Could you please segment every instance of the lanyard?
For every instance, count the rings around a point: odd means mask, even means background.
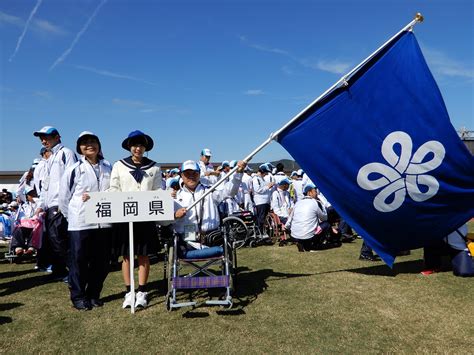
[[[288,203],[287,205],[287,199],[286,201],[284,194],[283,197],[280,190],[277,190],[279,199],[282,206],[283,207],[287,207]]]
[[[200,214],[199,215],[196,204],[194,207],[196,213],[196,217],[197,221],[198,229],[199,234],[201,234],[201,227],[203,218],[204,200],[204,198],[201,202]],[[194,204],[195,200],[194,192],[191,192],[193,201]]]

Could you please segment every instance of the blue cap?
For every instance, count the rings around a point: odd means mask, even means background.
[[[310,183],[309,183],[307,184],[306,184],[303,190],[303,193],[306,195],[310,190],[315,189],[316,189],[316,186],[314,184]]]
[[[142,137],[143,141],[141,143],[145,146],[146,150],[147,151],[151,151],[154,145],[153,139],[148,135],[139,130],[135,130],[135,131],[130,132],[127,137],[122,143],[122,149],[123,147],[126,151],[130,150],[130,141],[133,139],[137,138]]]
[[[260,171],[270,173],[271,171],[271,170],[267,164],[261,164],[259,167],[259,169]]]
[[[221,166],[224,167],[230,167],[230,165],[229,161],[226,160],[222,162]]]
[[[178,168],[174,168],[170,170],[169,169],[169,174],[179,174],[180,170]]]
[[[171,178],[166,181],[166,185],[167,187],[171,187],[171,189],[174,185],[178,184],[179,185],[180,178],[178,177],[175,177]]]
[[[59,133],[57,129],[51,126],[43,126],[39,131],[35,131],[33,134],[34,136],[51,135],[59,135]]]
[[[292,183],[288,180],[290,179],[285,178],[283,179],[279,182],[278,183],[279,186],[286,184],[289,185]]]

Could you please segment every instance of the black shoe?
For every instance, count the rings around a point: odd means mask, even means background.
[[[378,256],[370,255],[360,255],[359,258],[359,260],[372,261],[380,261],[380,258]]]
[[[104,302],[98,299],[90,299],[90,304],[91,306],[96,308],[98,307],[102,307],[104,304]]]
[[[301,252],[305,252],[305,250],[302,244],[303,243],[298,242],[296,243],[298,251]]]
[[[356,236],[347,234],[343,234],[341,240],[344,243],[350,243],[356,239]]]
[[[73,301],[73,305],[75,309],[82,311],[87,311],[92,309],[91,304],[86,300],[79,300],[74,302]]]

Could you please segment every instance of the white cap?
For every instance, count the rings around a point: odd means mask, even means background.
[[[25,195],[34,190],[35,190],[35,188],[28,185],[25,185],[24,191]]]
[[[201,152],[201,156],[210,156],[208,157],[212,156],[211,150],[207,148],[204,148]]]
[[[200,172],[200,170],[199,166],[196,162],[191,160],[186,160],[188,161],[183,162],[180,170],[183,172],[187,170],[191,170]]]

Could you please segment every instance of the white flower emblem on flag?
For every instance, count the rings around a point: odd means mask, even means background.
[[[435,169],[441,164],[445,156],[445,147],[438,141],[429,141],[420,146],[412,156],[413,143],[410,136],[402,131],[396,131],[389,134],[383,141],[381,151],[382,155],[389,165],[375,162],[364,165],[359,171],[357,177],[357,182],[360,187],[366,190],[373,190],[382,189],[375,197],[373,203],[375,209],[381,212],[393,212],[404,203],[407,192],[411,199],[417,202],[424,202],[438,193],[439,183],[434,177],[425,173]],[[394,148],[398,146],[399,154]]]

